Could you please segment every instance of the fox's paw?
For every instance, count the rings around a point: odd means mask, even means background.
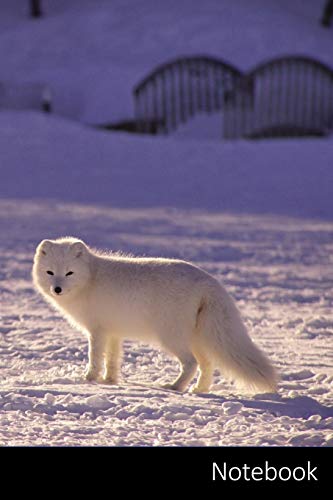
[[[208,393],[210,392],[209,387],[205,387],[195,386],[191,389],[191,393],[196,394],[201,394]]]
[[[110,385],[116,385],[118,384],[118,380],[116,378],[112,377],[106,377],[101,380],[102,385],[103,384]]]
[[[99,378],[99,374],[95,371],[91,369],[88,367],[85,372],[84,376],[86,381],[92,382],[93,381],[97,381]]]
[[[160,386],[164,389],[166,389],[178,392],[183,392],[184,390],[183,388],[179,387],[177,383],[170,383],[168,384],[163,384]]]

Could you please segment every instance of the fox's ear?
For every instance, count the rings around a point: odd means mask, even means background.
[[[47,255],[47,254],[49,250],[52,245],[52,242],[49,240],[44,240],[38,245],[37,250],[37,252],[42,254],[43,255]]]
[[[75,256],[77,258],[81,257],[81,256],[87,252],[87,248],[85,244],[83,242],[79,241],[74,243],[71,246],[71,251]]]

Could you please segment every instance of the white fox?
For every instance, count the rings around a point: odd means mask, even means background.
[[[198,365],[200,372],[194,391],[200,393],[209,391],[214,369],[219,368],[223,375],[252,391],[275,392],[277,379],[275,371],[267,358],[255,345],[249,337],[234,301],[215,278],[195,265],[184,261],[161,258],[145,258],[103,253],[89,248],[83,241],[70,237],[53,240],[43,240],[37,248],[34,261],[33,272],[34,283],[46,299],[59,309],[69,321],[87,334],[89,341],[89,361],[86,372],[86,380],[117,384],[122,340],[133,338],[146,342],[155,342],[178,358],[181,365],[181,372],[177,379],[166,387],[178,391],[184,391],[195,375]]]

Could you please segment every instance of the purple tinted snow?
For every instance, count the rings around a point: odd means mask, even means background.
[[[156,206],[203,209],[239,213],[258,213],[329,219],[333,219],[333,170],[329,159],[333,156],[333,140],[280,140],[252,143],[241,141],[230,143],[182,141],[172,139],[135,137],[124,134],[111,134],[94,131],[66,121],[33,113],[1,113],[0,117],[2,158],[0,196],[5,198],[48,199],[94,203],[118,207],[149,207]]]

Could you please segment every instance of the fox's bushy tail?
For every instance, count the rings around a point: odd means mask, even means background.
[[[278,378],[274,368],[266,356],[252,341],[242,320],[239,312],[233,300],[223,288],[219,288],[203,299],[197,319],[197,334],[202,347],[220,370],[224,376],[238,385],[252,392],[275,392]]]

